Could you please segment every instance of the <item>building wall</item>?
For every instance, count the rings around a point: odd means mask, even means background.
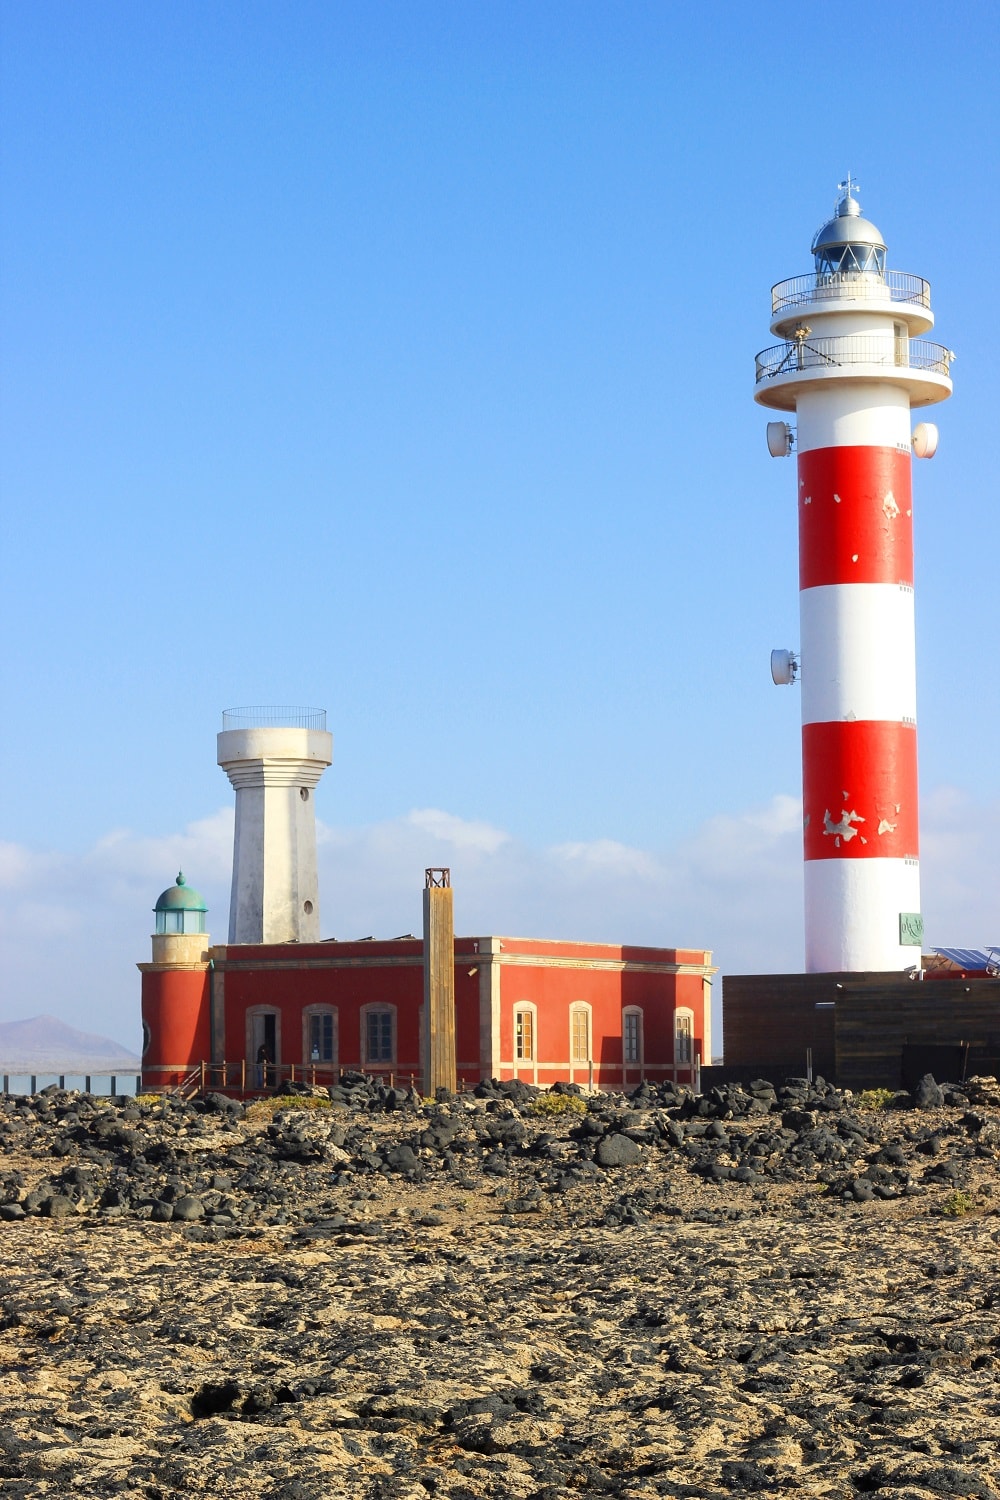
[[[1000,979],[960,978],[932,983],[896,979],[891,982],[845,983],[835,1010],[838,1084],[855,1089],[882,1087],[896,1089],[903,1086],[902,1064],[905,1047],[946,1048],[963,1042],[969,1046],[968,1074],[996,1074],[1000,1062]],[[939,1077],[938,1082],[958,1082],[956,1078]]]
[[[769,1077],[804,1074],[807,1048],[811,1048],[814,1072],[851,1089],[902,1087],[905,1048],[945,1048],[969,1045],[968,1070],[993,1073],[1000,1064],[1000,980],[959,978],[931,983],[902,978],[897,974],[834,974],[728,975],[723,982],[725,1070],[751,1069]]]
[[[833,1006],[838,994],[838,985],[846,976],[835,974],[726,975],[723,980],[723,1011],[724,1057],[726,1067],[759,1067],[764,1076],[776,1070],[788,1075],[804,1076],[807,1065],[807,1054],[811,1049],[814,1072],[829,1078],[833,1075],[835,1058]]]
[[[488,937],[455,939],[456,1049],[459,1081],[471,1084],[486,1076],[519,1077],[545,1085],[562,1079],[608,1088],[636,1085],[642,1077],[693,1079],[693,1057],[705,1055],[708,954],[701,950],[668,950]],[[274,1029],[273,1061],[284,1075],[314,1076],[303,1019],[311,1008],[330,1008],[335,1016],[335,1058],[316,1067],[316,1081],[329,1081],[335,1070],[359,1069],[389,1077],[404,1086],[422,1086],[423,962],[420,938],[382,942],[220,946],[211,950],[214,967],[211,1027],[207,983],[200,998],[201,1018],[192,1026],[193,991],[183,983],[185,1024],[165,1023],[163,1005],[156,1013],[157,1057],[186,1069],[203,1060],[212,1064],[214,1081],[233,1087],[258,1085],[257,1048],[267,1024]],[[374,1059],[365,1052],[365,1025],[370,1006],[392,1012],[394,1044],[390,1058]],[[533,1007],[534,1054],[530,1067],[514,1063],[514,1011],[521,1002]],[[623,1061],[623,1010],[642,1012],[642,1053],[626,1068]],[[571,1014],[574,1004],[587,1007],[590,1020],[588,1057],[576,1060],[571,1055]],[[675,1056],[675,1026],[679,1007],[691,1009],[690,1058]]]
[[[705,950],[661,950],[608,945],[503,939],[500,960],[500,1053],[498,1077],[517,1077],[542,1085],[565,1080],[608,1089],[635,1086],[642,1078],[693,1081],[695,1057],[705,1057],[707,974],[713,972]],[[624,1011],[637,1011],[641,1017],[640,1056],[626,1065],[624,1057]],[[533,1018],[532,1058],[516,1057],[516,1013],[523,1007]],[[585,1060],[575,1056],[572,1014],[577,1006],[589,1013],[589,1055]],[[676,1056],[675,1023],[680,1008],[691,1010],[691,1036],[684,1060]]]
[[[143,1032],[142,1082],[145,1087],[167,1088],[179,1085],[193,1066],[210,1055],[209,1012],[209,970],[207,964],[167,967],[157,964],[143,964],[142,968],[141,997]]]
[[[256,1060],[252,1017],[274,1011],[278,1017],[275,1063],[300,1067],[311,1063],[304,1044],[303,1014],[308,1006],[336,1008],[337,1066],[393,1076],[408,1085],[411,1076],[418,1082],[421,1069],[420,1022],[423,998],[422,946],[419,940],[399,943],[297,945],[290,951],[289,946],[231,945],[216,951],[216,965],[225,975],[224,1056],[213,1061]],[[394,1054],[387,1060],[369,1060],[365,1055],[362,1031],[368,1006],[390,1009],[394,1017]]]

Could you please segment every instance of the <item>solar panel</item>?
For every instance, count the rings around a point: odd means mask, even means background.
[[[933,950],[937,955],[947,958],[959,967],[966,970],[985,970],[988,963],[994,955],[1000,954],[1000,943],[991,948],[983,949],[948,948],[940,947]]]

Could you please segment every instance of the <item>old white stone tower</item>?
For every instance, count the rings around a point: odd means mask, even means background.
[[[332,737],[326,730],[326,711],[305,708],[257,707],[226,710],[218,740],[218,760],[237,793],[229,943],[273,944],[320,941],[314,790],[326,768],[332,763]]]

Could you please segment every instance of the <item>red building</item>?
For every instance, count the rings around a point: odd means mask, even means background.
[[[414,936],[385,941],[210,945],[204,930],[204,902],[180,881],[158,901],[153,962],[139,965],[142,972],[143,1088],[170,1087],[204,1066],[205,1079],[231,1089],[256,1088],[264,1082],[300,1079],[328,1082],[340,1071],[359,1070],[422,1089],[425,1068],[424,941]],[[490,936],[454,939],[455,1035],[458,1082],[517,1077],[542,1086],[562,1080],[603,1089],[633,1088],[644,1079],[693,1082],[701,1060],[711,1058],[710,952]]]

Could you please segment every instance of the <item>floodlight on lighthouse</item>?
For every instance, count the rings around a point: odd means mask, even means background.
[[[792,685],[797,679],[799,675],[800,665],[798,656],[789,649],[776,649],[771,652],[770,659],[770,667],[772,680],[775,685]]]
[[[937,425],[933,423],[921,422],[914,429],[912,434],[911,443],[915,457],[922,459],[931,459],[937,451],[939,437]]]
[[[770,456],[775,458],[789,456],[794,446],[794,432],[790,424],[783,422],[769,422],[766,427],[767,445]]]

